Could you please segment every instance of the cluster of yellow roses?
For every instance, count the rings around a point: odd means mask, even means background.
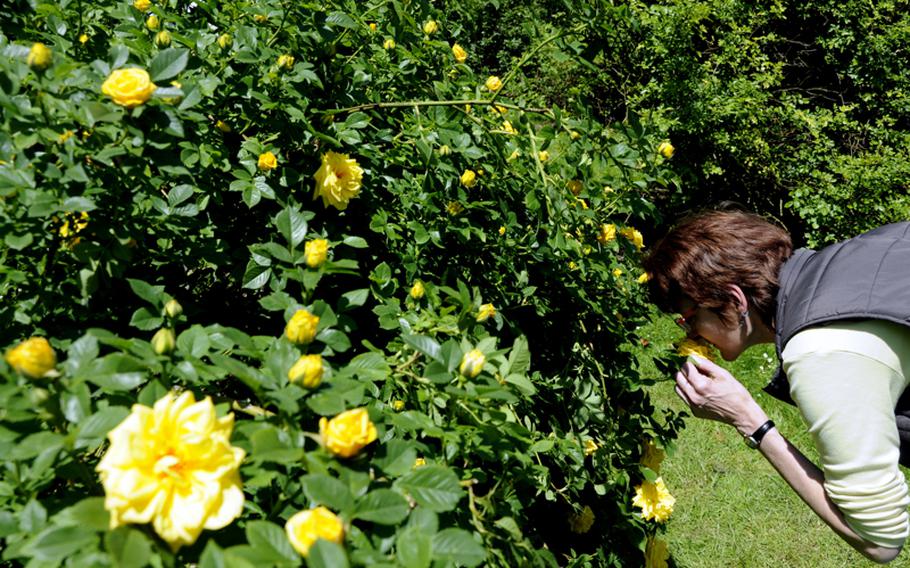
[[[633,505],[642,508],[642,517],[646,520],[653,520],[663,524],[672,515],[675,499],[668,491],[662,478],[658,476],[653,482],[645,481],[635,487],[635,495],[632,501]],[[645,553],[645,568],[667,568],[667,562],[669,555],[666,542],[649,533]],[[664,452],[650,439],[644,442],[643,454],[641,460],[641,465],[659,474],[661,464],[665,456]]]

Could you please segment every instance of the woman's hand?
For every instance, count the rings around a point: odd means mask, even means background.
[[[758,405],[748,390],[723,368],[704,358],[692,355],[676,374],[676,392],[689,406],[696,417],[714,420],[733,425],[743,435],[750,435],[769,418]]]

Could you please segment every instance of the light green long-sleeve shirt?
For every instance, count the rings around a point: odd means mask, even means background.
[[[828,495],[844,514],[847,522],[860,536],[880,546],[899,548],[910,534],[909,496],[906,480],[898,465],[900,444],[894,414],[895,404],[910,382],[910,327],[879,320],[863,320],[809,328],[796,334],[787,344],[782,354],[783,368],[789,379],[791,396],[797,404],[818,449]]]

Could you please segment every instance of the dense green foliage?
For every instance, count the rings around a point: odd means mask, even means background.
[[[315,505],[327,506],[346,523],[342,546],[321,540],[309,555],[309,565],[639,565],[646,537],[660,528],[631,506],[634,485],[656,474],[639,464],[646,439],[668,442],[680,425],[675,413],[654,412],[628,348],[648,313],[639,281],[637,228],[658,221],[652,196],[678,191],[678,180],[657,148],[666,136],[657,123],[631,115],[613,123],[577,101],[543,105],[505,68],[501,92],[490,92],[464,18],[420,2],[312,3],[172,0],[150,4],[56,1],[24,3],[0,16],[0,147],[2,343],[10,348],[29,336],[48,336],[62,361],[39,379],[0,366],[0,444],[6,464],[0,474],[0,529],[4,560],[31,565],[297,565],[301,560],[280,529],[290,516]],[[247,453],[239,470],[247,503],[236,521],[175,552],[144,523],[110,529],[96,468],[108,445],[104,438],[138,403],[149,407],[174,388],[212,397],[219,413],[236,417],[232,442]],[[314,198],[314,175],[328,151],[346,153],[364,170],[361,192],[342,211]],[[379,438],[353,457],[334,456],[320,442],[318,419],[366,407]],[[518,60],[535,65],[552,48],[568,61],[591,24],[587,14],[566,12],[565,29],[537,38]],[[128,109],[100,91],[114,69],[144,68],[158,87],[148,101]],[[289,370],[302,354],[321,354],[328,369],[320,386],[309,389],[289,380]],[[294,345],[281,331],[300,308],[320,316],[315,341]],[[328,261],[309,263],[305,245],[319,238],[330,241]],[[462,357],[477,348],[487,359],[480,373],[459,372]],[[451,47],[457,40],[469,53],[466,62],[457,63]],[[171,453],[155,462],[155,472],[172,471]],[[34,41],[50,47],[50,60],[35,57]],[[495,317],[478,318],[482,305],[492,303]],[[577,521],[588,506],[594,524]],[[408,293],[420,281],[426,293]]]

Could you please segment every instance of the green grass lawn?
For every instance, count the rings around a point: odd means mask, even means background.
[[[665,534],[672,556],[679,568],[741,567],[756,568],[837,568],[874,566],[837,537],[794,493],[759,452],[749,449],[732,427],[715,422],[689,417],[672,454],[662,465],[661,474],[677,502]],[[761,390],[774,370],[775,359],[772,345],[755,347],[732,363],[722,362],[753,394],[784,435],[813,461],[817,461],[817,455],[797,409],[764,394]],[[660,318],[642,330],[644,336],[657,345],[680,339],[681,333],[669,318]],[[674,391],[675,382],[663,379],[649,389],[656,407],[687,410]],[[910,567],[910,552],[905,550],[890,566]],[[646,376],[657,376],[657,370],[645,368]]]

